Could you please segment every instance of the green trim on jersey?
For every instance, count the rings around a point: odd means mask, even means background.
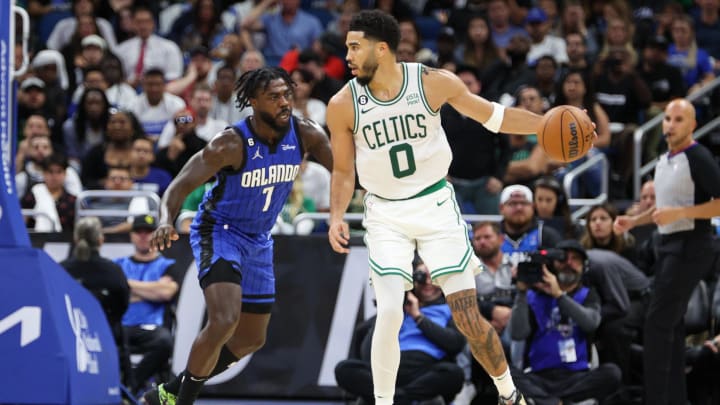
[[[466,251],[460,262],[456,265],[449,266],[437,269],[431,272],[431,278],[434,279],[441,276],[450,274],[455,273],[460,273],[464,271],[472,255],[473,250],[468,246]]]
[[[418,86],[420,94],[423,104],[428,112],[435,117],[439,113],[440,109],[433,111],[428,102],[424,91],[423,80],[423,69],[425,66],[421,64],[418,64]]]
[[[369,257],[370,268],[376,273],[381,276],[392,275],[398,275],[402,277],[411,283],[413,283],[412,277],[406,273],[406,272],[399,268],[393,267],[383,267],[376,263],[373,259]]]
[[[373,96],[371,91],[369,87],[365,86],[365,91],[369,98],[375,103],[382,106],[388,106],[393,104],[402,99],[408,86],[408,80],[407,75],[408,77],[407,67],[405,63],[401,63],[403,70],[403,82],[401,88],[397,96],[391,100],[387,101],[382,101],[377,99]]]
[[[356,79],[353,78],[350,82],[349,85],[351,91],[352,97],[352,101],[354,116],[354,124],[352,132],[353,134],[357,133],[359,122],[359,114],[358,110],[357,101],[358,96],[355,87],[357,84]]]

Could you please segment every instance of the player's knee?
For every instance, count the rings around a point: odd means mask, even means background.
[[[383,328],[395,328],[399,329],[402,323],[404,315],[402,308],[396,308],[380,307],[380,305],[377,309],[376,325],[382,325]]]
[[[227,341],[233,334],[237,325],[238,325],[240,318],[240,311],[234,311],[233,308],[226,308],[226,310],[218,311],[212,314],[208,314],[207,330],[215,337],[219,338],[224,341]]]

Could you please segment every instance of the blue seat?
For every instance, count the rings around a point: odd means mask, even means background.
[[[430,16],[415,16],[415,22],[418,27],[422,39],[427,40],[435,41],[444,25],[434,17]]]

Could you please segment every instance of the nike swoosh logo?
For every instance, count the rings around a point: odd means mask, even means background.
[[[366,109],[361,109],[361,113],[363,113],[363,114],[368,112],[376,108],[378,106],[374,106]]]
[[[437,206],[440,206],[444,204],[449,198],[447,198],[444,200],[436,202]]]

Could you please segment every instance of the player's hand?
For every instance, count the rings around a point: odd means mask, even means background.
[[[178,240],[179,236],[175,229],[172,225],[167,224],[163,224],[158,227],[151,235],[150,244],[151,250],[155,251],[159,250],[161,251],[171,246],[172,242]]]
[[[653,221],[658,225],[666,225],[674,222],[684,218],[683,211],[683,207],[666,207],[664,208],[658,208],[653,212],[652,217]]]
[[[593,133],[593,141],[597,140],[599,136],[598,137],[597,130],[597,126],[595,122],[593,121],[591,121],[594,130]],[[587,109],[583,109],[584,112],[589,115],[588,111]]]
[[[633,218],[627,215],[623,215],[616,217],[616,218],[613,224],[613,230],[616,235],[620,235],[628,231],[634,227],[634,222]]]
[[[348,245],[349,243],[349,227],[347,222],[342,221],[340,222],[334,222],[330,224],[328,232],[328,236],[330,244],[334,251],[341,253],[349,253]]]

